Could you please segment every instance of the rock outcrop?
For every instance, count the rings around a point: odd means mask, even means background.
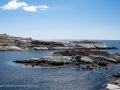
[[[0,51],[6,51],[19,50],[17,51],[26,50],[54,50],[55,48],[56,46],[56,48],[59,47],[58,49],[63,49],[60,47],[65,47],[64,46],[64,44],[60,42],[48,41],[36,40],[29,38],[16,37],[5,34],[0,34]]]
[[[79,41],[74,41],[70,42],[67,44],[66,45],[66,46],[70,46],[78,48],[82,48],[95,49],[117,49],[117,48],[113,46],[109,46],[101,42],[89,40],[83,40]]]
[[[54,53],[53,56],[45,56],[41,58],[26,60],[17,60],[12,62],[19,63],[27,65],[32,65],[32,67],[35,66],[45,67],[64,66],[62,67],[67,66],[80,66],[82,70],[83,66],[85,70],[85,68],[88,69],[93,68],[91,69],[102,67],[106,67],[107,69],[107,66],[116,64],[120,62],[120,55],[118,54],[109,54],[108,52],[96,51],[83,49],[81,50],[67,50]],[[113,58],[117,57],[117,59],[115,59]]]

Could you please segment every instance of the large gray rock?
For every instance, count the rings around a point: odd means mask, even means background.
[[[21,47],[13,46],[1,46],[0,49],[2,51],[22,51],[24,49],[19,48]]]
[[[82,62],[91,63],[93,62],[93,60],[87,56],[82,56],[81,59]]]

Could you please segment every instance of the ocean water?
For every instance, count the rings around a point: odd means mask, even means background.
[[[119,64],[114,66],[109,67],[108,70],[97,69],[91,70],[81,70],[79,66],[76,67],[76,66],[60,68],[42,68],[38,67],[38,68],[25,67],[24,65],[16,64],[11,61],[16,60],[22,60],[32,58],[36,58],[48,55],[52,55],[55,51],[26,51],[22,52],[16,51],[9,51],[5,52],[0,52],[0,90],[105,90],[106,84],[110,82],[111,79],[107,78],[108,75],[111,75],[120,72],[120,66]],[[120,41],[109,41],[105,40],[107,41],[101,41],[104,42],[106,44],[115,46],[119,48],[120,48]],[[112,53],[120,52],[120,50],[107,50]]]
[[[119,49],[120,49],[120,40],[98,40],[101,42],[105,43],[107,45],[114,46],[118,48]],[[120,53],[120,50],[107,50],[109,53]]]

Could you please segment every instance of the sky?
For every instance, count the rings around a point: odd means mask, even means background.
[[[0,0],[0,34],[6,34],[14,36],[27,37],[31,37],[34,39],[46,40],[55,39],[81,39],[108,40],[120,40],[120,0]]]

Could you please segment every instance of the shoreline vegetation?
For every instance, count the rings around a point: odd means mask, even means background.
[[[73,41],[68,43],[57,42],[53,41],[47,41],[35,40],[31,38],[28,38],[16,37],[5,34],[0,34],[0,51],[25,51],[42,50],[60,50],[56,52],[54,52],[52,56],[46,56],[39,58],[34,58],[34,57],[28,60],[14,60],[13,62],[18,64],[22,64],[26,66],[36,67],[57,67],[74,66],[78,66],[83,70],[92,70],[96,68],[107,69],[108,69],[109,66],[113,65],[120,64],[120,55],[119,53],[111,54],[105,51],[100,51],[103,50],[107,50],[112,49],[116,50],[119,48],[112,46],[110,46],[98,41],[88,40]],[[117,80],[110,84],[108,84],[106,88],[109,90],[119,90],[120,88],[120,74],[112,75],[112,77],[118,78],[117,79]]]

